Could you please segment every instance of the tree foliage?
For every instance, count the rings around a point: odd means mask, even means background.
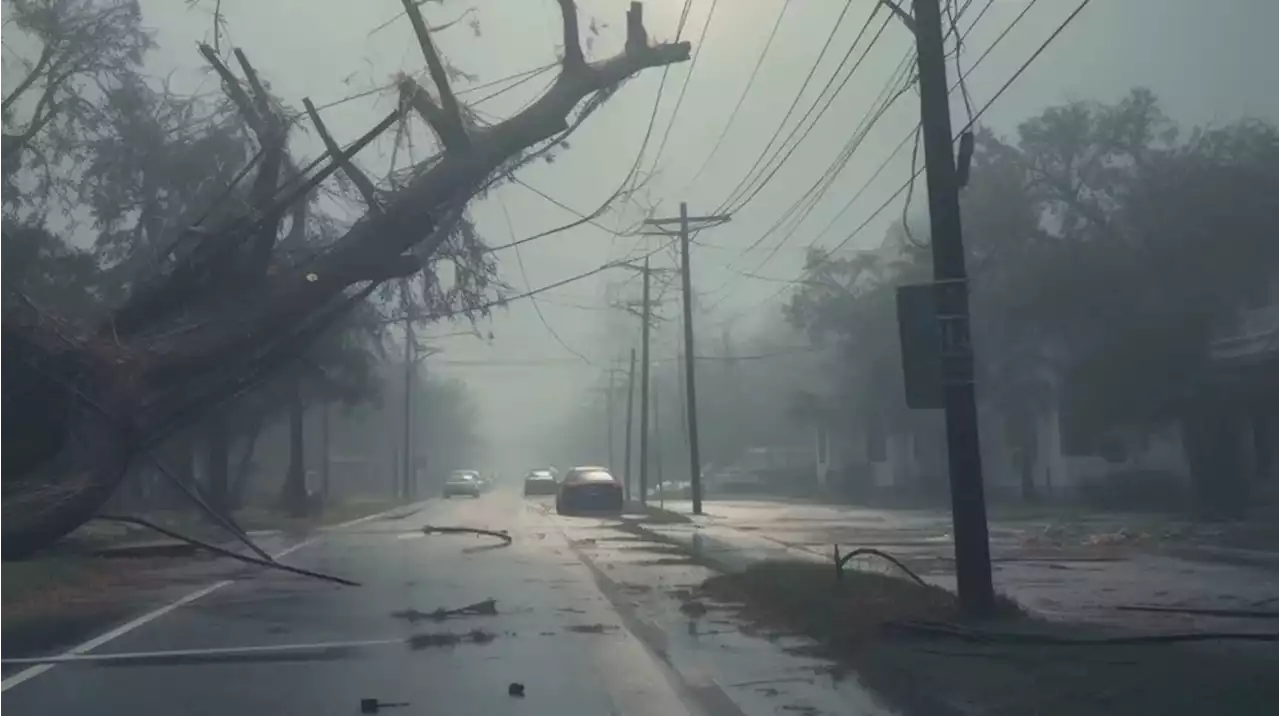
[[[1073,418],[1098,431],[1117,426],[1151,426],[1182,418],[1195,409],[1212,380],[1208,348],[1215,331],[1274,285],[1277,257],[1277,139],[1275,127],[1249,121],[1182,132],[1162,113],[1153,94],[1139,88],[1114,104],[1078,102],[1051,108],[1021,124],[1014,140],[1003,139],[988,130],[978,131],[970,184],[961,195],[981,400],[1012,416],[1047,408],[1052,400],[1065,401]],[[840,341],[848,355],[842,401],[856,410],[884,415],[903,408],[892,288],[929,279],[927,250],[912,245],[896,226],[880,250],[849,257],[811,256],[806,284],[793,295],[787,318],[816,338]]]
[[[83,523],[113,491],[135,451],[200,418],[210,409],[290,366],[320,337],[349,316],[385,282],[404,279],[451,262],[456,275],[450,291],[437,275],[425,277],[425,286],[449,306],[409,313],[414,320],[435,320],[444,314],[484,312],[491,303],[480,294],[488,285],[492,263],[465,217],[469,201],[563,140],[632,74],[689,59],[689,43],[651,43],[637,2],[628,10],[625,48],[614,57],[588,62],[582,51],[576,3],[559,0],[564,39],[559,77],[541,97],[500,123],[479,126],[453,92],[448,72],[416,3],[402,2],[420,45],[435,92],[428,92],[406,73],[396,85],[402,99],[395,111],[346,147],[328,134],[318,113],[287,113],[242,51],[233,51],[235,70],[210,47],[200,47],[258,150],[248,161],[225,169],[248,177],[245,201],[222,204],[226,213],[198,225],[187,224],[189,207],[173,207],[159,185],[145,183],[152,159],[121,145],[123,186],[89,182],[90,194],[109,204],[135,199],[139,205],[104,215],[103,228],[132,218],[153,257],[168,261],[130,279],[125,296],[93,330],[73,332],[56,316],[29,303],[4,314],[6,377],[32,386],[17,408],[59,404],[43,421],[5,422],[5,441],[39,446],[12,459],[6,450],[4,535],[5,557],[26,556]],[[362,173],[352,157],[376,137],[412,115],[422,119],[438,140],[440,151],[379,186]],[[359,190],[367,210],[363,217],[322,237],[310,203],[323,182],[339,171]],[[325,156],[303,167],[289,153],[288,136],[304,115],[327,140]],[[213,161],[226,146],[193,142],[175,147],[197,167]],[[133,85],[114,108],[121,117],[147,106],[147,93]],[[108,59],[115,50],[136,66],[133,34],[115,33],[113,49],[94,53]],[[51,120],[22,129],[24,150],[50,125]],[[89,0],[54,2],[54,11],[104,5]],[[144,142],[154,139],[155,126],[128,122]],[[153,160],[166,168],[174,158],[161,153]],[[206,166],[207,174],[224,176],[222,166]],[[110,61],[90,68],[110,73]]]

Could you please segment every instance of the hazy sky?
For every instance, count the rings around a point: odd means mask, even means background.
[[[981,119],[1003,133],[1046,105],[1070,99],[1114,100],[1137,84],[1153,88],[1170,115],[1182,123],[1224,123],[1251,116],[1275,121],[1277,110],[1277,3],[1273,0],[1095,0]],[[916,96],[908,92],[878,121],[824,197],[798,227],[787,223],[744,254],[817,181],[855,131],[910,46],[909,32],[894,21],[806,139],[767,185],[725,226],[702,234],[692,260],[701,305],[716,307],[700,319],[706,327],[742,313],[740,327],[776,313],[780,300],[765,301],[784,284],[742,276],[795,277],[806,245],[841,242],[906,180],[911,151],[900,151],[875,184],[833,224],[836,215],[913,126],[919,114]],[[745,176],[791,103],[845,3],[840,0],[792,0],[772,47],[721,147],[694,184],[689,184],[722,132],[781,8],[783,0],[720,0],[673,126],[672,112],[691,65],[675,65],[668,74],[642,168],[647,171],[663,138],[668,137],[646,191],[664,215],[675,214],[682,199],[694,214],[713,212]],[[618,326],[637,325],[604,308],[606,283],[627,280],[628,273],[616,269],[544,294],[538,306],[561,340],[592,363],[577,358],[552,337],[528,300],[515,303],[481,327],[495,338],[443,337],[432,369],[467,381],[481,402],[491,440],[524,442],[533,431],[588,398],[584,389],[632,346]],[[222,0],[228,28],[221,41],[242,48],[279,95],[296,108],[306,96],[320,106],[389,82],[397,72],[418,74],[425,66],[406,19],[373,31],[400,12],[399,0]],[[631,81],[587,123],[553,164],[538,163],[521,171],[522,180],[578,211],[591,211],[617,188],[633,163],[649,122],[663,72],[651,69]],[[561,26],[555,0],[448,0],[425,5],[429,24],[444,23],[473,6],[479,37],[465,22],[439,34],[437,41],[452,63],[487,82],[546,64],[557,57]],[[500,259],[501,276],[517,292],[560,280],[645,248],[645,238],[616,238],[595,227],[583,226],[521,247],[527,279],[509,250]],[[174,72],[179,87],[213,89],[194,45],[212,39],[212,0],[191,9],[178,0],[142,0],[145,16],[161,45],[150,61],[156,76]],[[1040,0],[971,75],[968,90],[979,108],[1077,5],[1077,0]],[[517,239],[570,221],[575,217],[520,185],[507,185],[472,207],[482,233],[495,245],[511,241],[502,206],[510,213]],[[391,92],[381,92],[322,110],[327,123],[340,142],[353,141],[395,105]],[[873,0],[854,0],[784,135],[816,97],[874,5]],[[580,0],[584,31],[593,18],[599,30],[587,54],[599,57],[621,49],[626,0]],[[996,0],[968,38],[963,63],[967,68],[1026,5],[1026,0]],[[645,23],[654,39],[673,39],[684,0],[648,0]],[[475,107],[487,116],[509,115],[551,81],[549,73]],[[846,244],[856,248],[878,244],[886,223],[901,210],[897,202]],[[683,37],[697,42],[712,0],[694,0]],[[385,166],[391,145],[388,139],[359,159],[367,167]],[[297,138],[294,151],[312,157],[321,150],[314,136]],[[975,0],[960,25],[966,28],[987,0]],[[655,348],[655,358],[675,355],[669,339]],[[600,222],[610,226],[634,219],[634,208],[625,219],[607,214]],[[953,99],[955,122],[964,122],[963,104]],[[436,334],[454,333],[458,326],[439,325]],[[487,91],[461,94],[473,102]],[[877,16],[863,45],[881,24]]]

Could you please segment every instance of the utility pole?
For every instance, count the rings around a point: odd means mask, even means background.
[[[692,311],[692,297],[690,263],[690,222],[697,222],[699,230],[726,223],[730,218],[729,214],[701,217],[689,217],[686,203],[681,201],[679,218],[649,219],[644,222],[649,225],[679,224],[679,236],[681,241],[684,345],[686,410],[689,448],[692,507],[694,514],[702,514],[702,490],[695,380],[695,353]],[[646,232],[652,234],[671,235],[670,231]]]
[[[650,340],[651,326],[655,318],[652,311],[651,278],[653,274],[666,272],[672,269],[652,268],[647,257],[642,266],[627,263],[618,265],[638,272],[643,275],[643,288],[641,306],[638,313],[642,323],[641,372],[640,399],[641,399],[639,489],[639,500],[643,502],[647,501],[648,474],[648,460],[650,376]],[[629,304],[620,307],[632,314],[637,314],[636,309]]]
[[[913,0],[914,18],[907,26],[914,30],[917,46],[921,120],[931,229],[935,300],[940,334],[943,369],[943,391],[958,595],[964,609],[972,614],[987,614],[993,610],[994,600],[974,382],[973,351],[971,346],[966,272],[958,194],[959,184],[953,148],[940,0]]]
[[[326,401],[321,403],[321,441],[320,488],[323,505],[328,506],[330,487],[331,457],[330,432],[330,403]]]
[[[616,362],[608,371],[609,379],[606,397],[606,417],[608,467],[611,474],[617,475],[615,462],[614,437],[614,407],[615,377],[617,370]]]
[[[654,434],[656,466],[656,482],[660,506],[665,506],[665,498],[663,490],[663,471],[664,458],[662,446],[662,429],[661,416],[659,408],[659,395],[661,391],[660,382],[653,385],[652,405],[655,427]]]
[[[634,412],[634,406],[636,353],[634,347],[630,351],[630,364],[628,372],[628,389],[626,407],[624,460],[625,464],[623,474],[624,499],[629,501],[631,497],[632,434],[633,430],[632,420]]]
[[[641,398],[639,488],[639,499],[642,504],[647,503],[648,461],[648,439],[650,376],[650,327],[651,317],[650,294],[650,269],[649,260],[646,256],[643,268],[643,282],[641,384],[640,390]]]
[[[412,353],[413,345],[412,325],[410,319],[405,319],[404,377],[403,422],[403,437],[401,465],[401,495],[404,500],[412,499],[410,490],[412,470],[412,450],[411,431],[413,370],[415,366]]]

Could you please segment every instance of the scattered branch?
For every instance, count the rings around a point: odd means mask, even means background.
[[[501,540],[506,544],[510,544],[514,541],[507,531],[497,531],[480,528],[426,525],[422,529],[423,534],[475,534],[494,537]]]
[[[254,565],[336,583],[346,586],[362,586],[359,582],[344,578],[283,564],[273,560],[266,560],[237,553],[219,546],[190,537],[163,527],[143,518],[111,515],[96,515],[94,519],[104,521],[141,526],[169,537],[235,560]]]

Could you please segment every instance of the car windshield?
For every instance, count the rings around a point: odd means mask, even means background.
[[[553,475],[549,471],[543,470],[534,470],[529,473],[528,478],[531,479],[553,479]]]
[[[450,475],[449,480],[451,482],[469,482],[475,480],[479,474],[472,472],[455,472]]]
[[[590,470],[575,471],[570,474],[567,479],[574,482],[614,482],[614,477],[605,470],[595,469],[588,469]]]

